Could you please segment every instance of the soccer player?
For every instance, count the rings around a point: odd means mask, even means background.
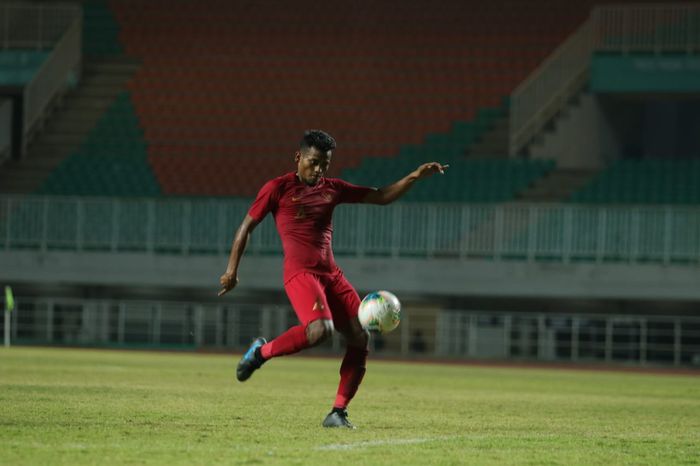
[[[322,423],[323,427],[338,427],[355,428],[348,419],[346,408],[356,393],[365,373],[369,335],[361,326],[357,317],[360,298],[335,262],[331,248],[332,228],[332,214],[336,205],[343,203],[389,204],[404,195],[416,181],[438,172],[442,174],[447,166],[436,162],[422,164],[414,171],[392,184],[379,189],[354,185],[340,179],[323,177],[329,167],[336,142],[328,133],[318,130],[310,130],[305,132],[295,156],[296,170],[273,179],[264,184],[235,234],[226,272],[220,277],[220,297],[238,285],[238,268],[250,234],[268,213],[272,213],[282,242],[284,254],[283,279],[286,292],[300,323],[268,342],[262,337],[256,338],[237,366],[237,380],[244,382],[269,359],[295,353],[321,343],[330,337],[335,329],[342,334],[346,342],[346,352],[340,367],[340,382],[333,408]]]

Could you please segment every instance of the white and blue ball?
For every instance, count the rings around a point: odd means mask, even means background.
[[[359,307],[358,317],[359,321],[363,328],[384,334],[392,331],[399,325],[401,317],[401,305],[399,300],[392,292],[381,290],[368,294],[362,301]]]

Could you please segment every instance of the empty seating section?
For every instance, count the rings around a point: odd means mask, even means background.
[[[584,203],[628,203],[661,204],[700,204],[700,159],[675,160],[671,159],[635,159],[633,160],[620,160],[603,172],[586,186],[572,196],[572,201]]]
[[[44,61],[49,55],[49,51],[26,50],[20,49],[9,49],[5,50],[0,50],[0,86],[24,86],[30,82]]]
[[[450,160],[449,176],[442,177],[436,176],[417,185],[405,196],[405,200],[414,201],[475,202],[501,202],[513,199],[516,194],[523,190],[535,180],[553,168],[552,161],[538,160],[534,161],[498,159],[454,159]],[[402,175],[408,173],[417,166],[410,156],[405,158],[400,156],[392,159],[380,158],[366,158],[359,167],[346,170],[344,178],[348,181],[380,187],[394,181]],[[437,154],[426,151],[425,156],[429,159],[440,159]]]
[[[197,196],[233,196],[254,197],[264,182],[277,175],[293,169],[293,162],[291,155],[286,165],[277,158],[248,156],[234,157],[227,155],[213,155],[204,151],[203,155],[163,156],[151,156],[150,162],[164,192],[170,195]]]
[[[592,2],[566,4],[552,0],[502,5],[481,1],[448,0],[443,2],[416,1],[409,4],[384,1],[365,3],[333,1],[269,2],[154,0],[123,0],[109,2],[118,22],[123,50],[143,64],[128,86],[148,145],[148,156],[165,195],[252,195],[264,180],[293,168],[292,158],[303,128],[323,128],[338,139],[331,175],[362,173],[364,157],[424,161],[428,153],[440,160],[457,160],[478,134],[480,109],[499,110],[504,97],[585,18]],[[404,162],[395,161],[388,166],[403,167]],[[454,193],[450,198],[471,197]],[[457,161],[454,172],[462,169]]]
[[[72,154],[55,169],[41,187],[40,192],[45,194],[109,196],[152,196],[161,193],[158,184],[148,163],[146,147],[139,124],[127,93],[121,95],[105,113],[76,152]]]
[[[455,122],[448,133],[436,133],[428,135],[422,144],[401,146],[398,157],[390,158],[366,157],[359,166],[343,170],[343,178],[351,182],[381,186],[391,183],[401,176],[409,172],[425,161],[434,160],[449,164],[449,176],[426,181],[417,185],[405,196],[404,200],[423,201],[470,202],[499,202],[511,200],[517,193],[525,189],[536,179],[554,168],[554,162],[541,160],[529,161],[520,159],[512,160],[500,158],[492,159],[466,159],[463,155],[463,148],[468,145],[490,126],[491,121],[502,113],[503,109],[481,110],[473,122]]]

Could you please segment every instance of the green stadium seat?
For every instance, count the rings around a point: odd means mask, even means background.
[[[621,160],[616,162],[587,185],[571,196],[570,201],[575,202],[636,204],[650,203],[655,204],[700,204],[700,194],[698,190],[700,183],[700,160],[646,159],[640,160]]]

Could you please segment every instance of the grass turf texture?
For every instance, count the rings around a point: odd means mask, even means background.
[[[0,349],[0,464],[288,464],[311,465],[344,464],[569,464],[700,464],[700,377],[545,369],[527,369],[395,363],[370,360],[364,384],[350,408],[350,419],[360,427],[357,431],[323,429],[320,425],[334,398],[340,359],[285,358],[269,362],[245,384],[236,383],[234,373],[238,356],[30,348]]]

